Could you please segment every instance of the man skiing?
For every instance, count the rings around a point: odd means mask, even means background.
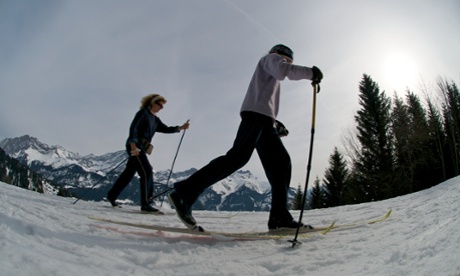
[[[313,227],[295,221],[287,208],[287,195],[291,178],[291,164],[290,157],[282,142],[275,126],[276,118],[279,110],[280,92],[280,82],[286,78],[293,80],[307,79],[319,83],[323,77],[322,73],[315,65],[311,68],[292,64],[293,60],[293,51],[285,45],[279,44],[271,48],[268,54],[262,57],[258,63],[250,83],[240,111],[241,120],[233,146],[225,155],[218,157],[183,181],[174,184],[174,191],[168,195],[169,200],[181,220],[188,228],[199,231],[203,231],[192,215],[192,206],[203,191],[210,186],[223,179],[242,167],[249,161],[254,149],[256,149],[268,180],[271,186],[272,199],[268,225],[269,230],[274,230],[282,228]]]

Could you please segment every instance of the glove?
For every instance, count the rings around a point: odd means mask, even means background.
[[[150,155],[151,155],[151,154],[153,150],[153,145],[150,144],[147,148],[146,151],[147,154]]]
[[[150,155],[151,154],[153,150],[153,146],[150,142],[145,139],[141,138],[142,150],[143,148],[145,152]]]
[[[313,75],[312,79],[313,83],[318,84],[320,83],[323,78],[323,75],[319,68],[315,66],[312,67]]]
[[[289,133],[289,132],[284,125],[280,121],[276,120],[275,125],[275,127],[280,137],[284,137],[288,135]]]

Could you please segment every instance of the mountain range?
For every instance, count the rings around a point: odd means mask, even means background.
[[[0,146],[7,154],[43,177],[68,191],[75,196],[83,200],[98,201],[104,200],[108,191],[124,168],[128,157],[125,151],[118,151],[96,156],[91,154],[85,156],[69,151],[62,147],[57,145],[50,146],[28,135],[0,140]],[[239,170],[228,177],[213,185],[202,194],[192,207],[196,210],[246,211],[269,211],[271,199],[270,185],[265,181],[261,181],[248,171]],[[195,172],[195,167],[179,172],[162,171],[154,172],[155,189],[157,193],[171,188],[172,184],[188,177]],[[139,181],[137,175],[122,193],[118,199],[122,204],[139,205]],[[291,188],[289,192],[290,201],[294,197],[295,189]]]

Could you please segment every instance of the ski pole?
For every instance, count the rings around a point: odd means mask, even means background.
[[[73,204],[75,204],[90,191],[98,184],[110,174],[117,168],[120,166],[129,159],[129,156],[126,158],[110,171],[103,177],[97,182],[88,190],[83,194],[79,197],[77,199]]]
[[[173,170],[178,154],[184,137],[185,135],[186,129],[184,129],[184,130],[178,145],[175,156],[173,160],[169,174],[167,179],[166,186],[168,186]],[[160,202],[161,200],[161,204],[160,207],[162,207],[164,199],[164,197],[162,196]],[[169,189],[166,191],[161,193],[161,195],[165,195],[164,194],[173,189]],[[189,123],[190,119],[189,121],[188,119],[186,123]],[[154,197],[155,198],[158,196]]]
[[[175,189],[173,188],[175,187],[170,187],[172,188],[168,188],[160,193],[157,194],[152,197],[152,199],[158,198],[159,197]],[[162,184],[164,183],[159,183]]]
[[[301,210],[300,214],[297,228],[294,239],[288,241],[292,243],[292,247],[298,244],[302,244],[297,240],[299,233],[300,227],[306,203],[307,197],[307,193],[309,178],[310,176],[311,166],[313,147],[315,129],[316,109],[316,96],[319,91],[319,83],[312,82],[313,90],[313,100],[312,115],[311,132],[310,145],[308,161],[307,166],[307,172],[304,190],[303,194]]]

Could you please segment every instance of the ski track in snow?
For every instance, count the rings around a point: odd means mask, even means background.
[[[287,239],[262,241],[218,241],[207,238],[182,234],[159,233],[141,229],[89,220],[86,216],[95,216],[138,223],[147,223],[177,227],[183,227],[173,210],[163,209],[169,215],[157,216],[137,213],[138,208],[129,205],[121,209],[107,208],[108,203],[80,201],[73,205],[74,199],[35,193],[0,182],[0,259],[1,275],[116,275],[439,275],[460,275],[460,217],[460,176],[425,191],[378,202],[305,211],[303,221],[314,226],[328,225],[334,220],[341,224],[383,216],[390,208],[394,211],[386,221],[353,229],[343,229],[331,230],[327,235],[301,239],[303,244],[292,248]],[[194,215],[201,225],[210,230],[233,232],[266,230],[267,212],[241,212],[236,214],[228,212],[194,211]],[[298,211],[292,211],[295,217],[299,215]]]

